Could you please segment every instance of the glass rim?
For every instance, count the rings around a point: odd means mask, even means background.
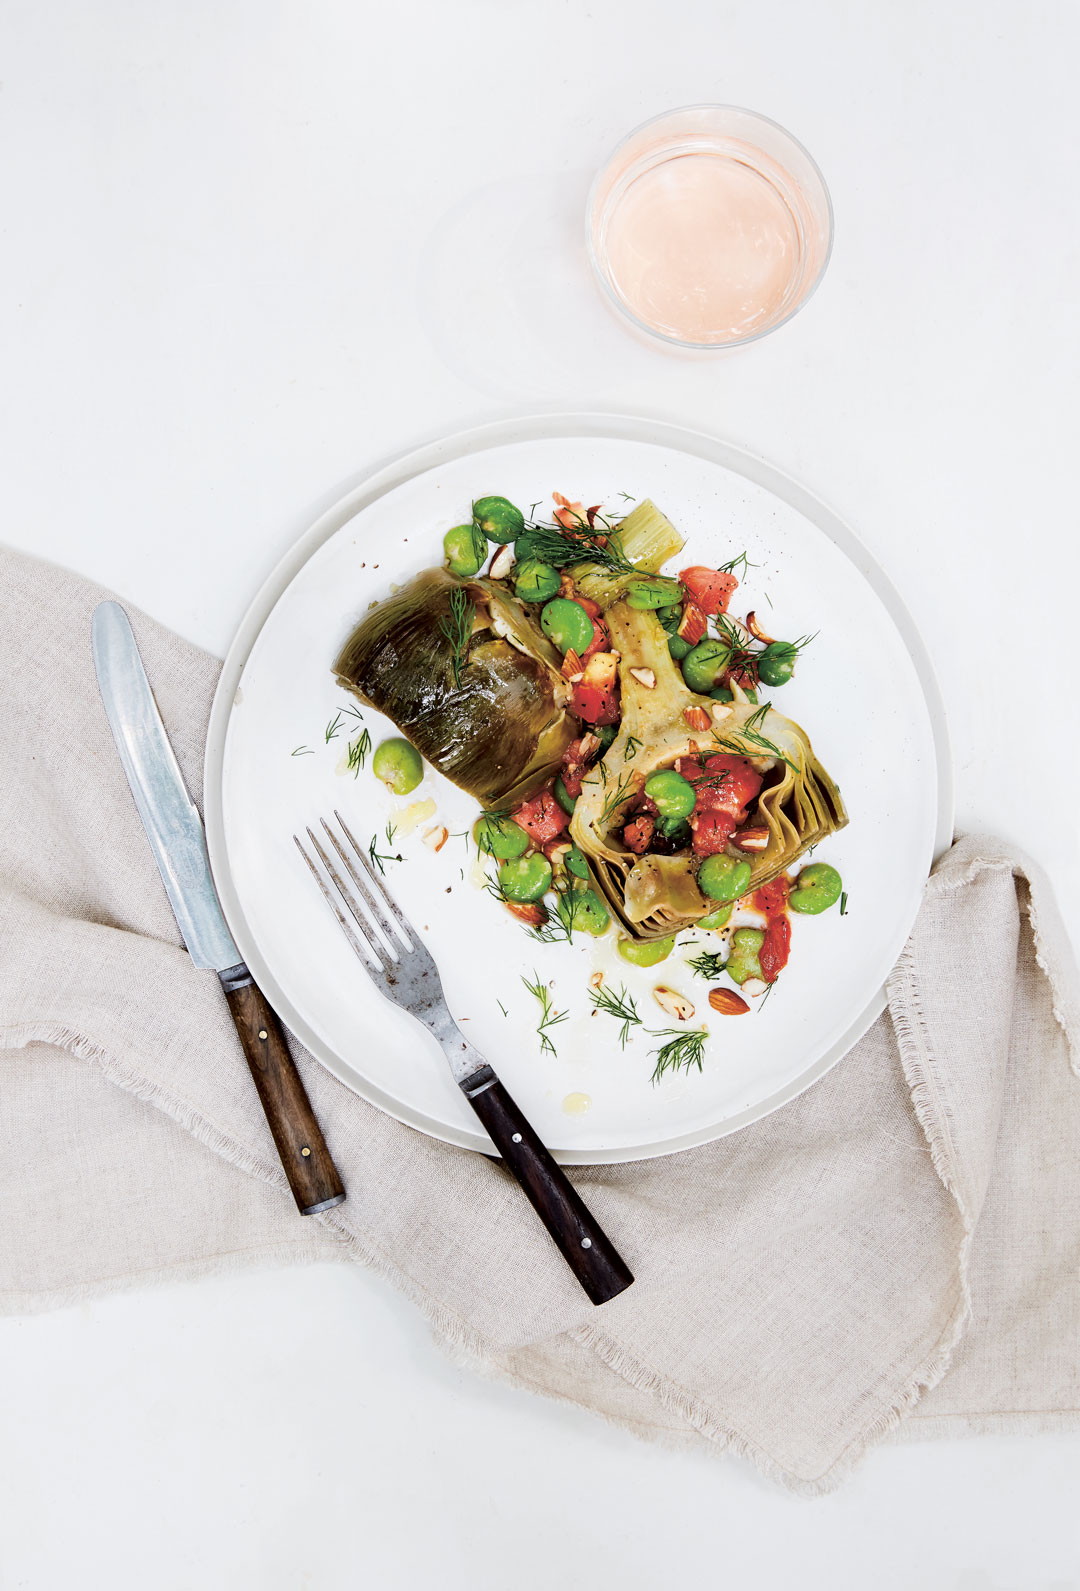
[[[633,127],[612,148],[592,179],[586,203],[586,240],[589,259],[595,276],[610,304],[649,337],[687,351],[709,353],[721,352],[757,341],[786,325],[814,296],[830,263],[835,237],[835,214],[830,191],[821,169],[805,145],[780,123],[762,113],[735,104],[715,102],[696,102],[657,113]],[[660,331],[642,319],[616,292],[601,267],[593,241],[593,213],[601,180],[621,150],[646,129],[670,118],[698,111],[734,112],[775,129],[803,156],[820,184],[825,203],[828,231],[824,257],[811,285],[803,297],[778,320],[770,325],[721,343],[691,341]]]

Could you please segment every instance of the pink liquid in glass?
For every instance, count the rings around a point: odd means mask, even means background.
[[[610,278],[622,298],[641,320],[687,343],[744,338],[777,317],[789,291],[799,254],[796,220],[776,187],[750,166],[720,154],[691,154],[667,160],[645,172],[630,186],[610,219],[606,238]]]
[[[819,171],[801,145],[774,122],[736,107],[698,106],[665,113],[629,134],[599,174],[590,197],[588,236],[592,263],[607,294],[643,329],[686,347],[724,347],[754,339],[782,324],[809,298],[826,266],[831,244],[832,217],[827,190]]]

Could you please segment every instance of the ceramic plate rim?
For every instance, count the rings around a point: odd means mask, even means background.
[[[626,413],[542,413],[490,422],[419,446],[371,470],[317,518],[273,568],[245,612],[225,658],[211,709],[204,762],[204,819],[211,865],[222,908],[235,941],[261,990],[287,1026],[340,1082],[390,1116],[444,1142],[490,1155],[492,1146],[483,1134],[457,1130],[395,1100],[349,1065],[318,1037],[282,990],[249,928],[232,876],[224,834],[223,769],[227,731],[241,674],[258,636],[280,597],[316,551],[350,519],[390,490],[440,464],[502,445],[545,439],[604,438],[663,446],[721,465],[777,496],[810,520],[858,570],[888,611],[912,660],[924,696],[934,748],[938,791],[935,860],[952,842],[954,793],[948,730],[942,695],[925,643],[896,588],[859,538],[828,506],[783,471],[735,445],[672,423]],[[827,1073],[859,1039],[886,1006],[885,988],[879,989],[830,1049],[788,1084],[735,1116],[661,1141],[610,1150],[568,1150],[555,1157],[567,1165],[629,1163],[676,1153],[729,1135],[789,1103]],[[906,940],[916,912],[903,930]]]

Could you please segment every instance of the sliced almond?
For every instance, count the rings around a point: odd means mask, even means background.
[[[653,994],[656,1001],[663,1010],[680,1022],[689,1020],[694,1014],[694,1006],[690,1000],[676,991],[665,985],[659,985],[654,988]]]
[[[766,645],[774,643],[774,638],[762,629],[756,619],[756,611],[752,611],[747,614],[746,625],[752,636]]]
[[[562,676],[568,679],[572,679],[576,676],[580,677],[583,667],[582,661],[578,653],[572,647],[565,654],[561,668]]]
[[[690,728],[699,731],[707,731],[710,727],[711,722],[709,714],[704,708],[694,705],[683,709],[683,716],[684,720]]]
[[[650,690],[654,689],[656,684],[656,677],[653,669],[632,667],[629,671],[632,677],[644,688]]]
[[[733,715],[733,708],[731,704],[716,702],[711,709],[714,723],[721,723]]]
[[[721,1015],[736,1015],[747,1014],[750,1008],[746,1000],[733,990],[725,987],[718,987],[711,990],[708,997],[710,1006]]]
[[[546,908],[537,902],[524,903],[504,901],[506,908],[523,922],[531,926],[541,926],[549,920]]]
[[[751,826],[738,831],[733,835],[733,843],[743,851],[754,852],[765,851],[768,847],[770,839],[770,829],[766,826]]]
[[[582,761],[587,761],[600,749],[601,741],[599,736],[590,731],[581,736],[579,747],[579,755]]]
[[[422,841],[428,848],[436,852],[442,849],[449,836],[447,828],[442,825],[435,825],[422,835]]]
[[[591,987],[598,988],[603,984],[604,978],[604,973],[600,969],[591,974],[589,982]]]
[[[568,682],[575,685],[582,682],[584,678],[584,671],[579,671],[568,676]]]
[[[505,579],[509,574],[514,562],[513,544],[507,543],[495,555],[489,567],[488,573],[490,578],[499,579]]]
[[[769,986],[765,981],[753,978],[744,981],[741,986],[743,994],[748,995],[752,998],[756,998],[765,993]]]
[[[707,627],[707,621],[704,612],[694,603],[688,600],[684,605],[683,612],[677,631],[678,635],[691,646],[695,645],[704,637]]]

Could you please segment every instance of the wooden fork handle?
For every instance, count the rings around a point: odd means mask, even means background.
[[[633,1284],[634,1276],[492,1069],[486,1065],[462,1083],[463,1092],[500,1153],[508,1171],[515,1177],[592,1303],[597,1306],[613,1298]]]
[[[275,1014],[243,964],[222,971],[219,976],[277,1151],[300,1213],[308,1216],[342,1203],[345,1191]]]

